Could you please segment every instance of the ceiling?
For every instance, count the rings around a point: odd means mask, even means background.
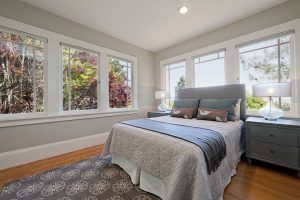
[[[155,52],[174,45],[202,34],[249,16],[276,5],[287,0],[83,0],[22,0],[22,1],[52,13],[83,25],[148,50]],[[187,5],[189,12],[185,15],[179,15],[178,10],[181,5]]]

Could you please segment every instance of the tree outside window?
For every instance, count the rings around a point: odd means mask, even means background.
[[[177,94],[177,90],[180,89],[184,88],[186,85],[185,77],[186,71],[185,73],[186,67],[186,63],[185,61],[181,61],[179,62],[173,63],[165,66],[166,86],[166,90],[169,94],[170,96],[168,100],[167,98],[167,103],[170,109],[171,108],[172,108],[175,97],[176,99]]]
[[[133,64],[130,62],[116,58],[109,58],[109,107],[112,108],[128,108],[132,107],[132,68]]]
[[[175,97],[176,98],[177,98],[177,94],[178,90],[183,89],[186,87],[186,82],[184,77],[182,75],[177,83],[177,85],[175,89],[176,90]]]
[[[63,44],[62,49],[63,79],[63,111],[78,110],[86,110],[97,109],[98,105],[98,96],[97,98],[98,90],[98,78],[97,73],[99,57],[99,54],[78,48],[73,47],[65,45],[65,47]]]
[[[36,38],[28,34],[8,31],[0,30],[0,113],[3,114],[29,113],[44,112],[45,108],[44,101],[44,80],[45,58],[46,39],[40,38]]]
[[[274,82],[291,82],[290,73],[290,59],[291,61],[290,47],[291,35],[281,37],[272,39],[240,47],[239,49],[240,75],[240,82],[246,84],[246,106],[248,110],[257,110],[263,107],[267,102],[267,98],[258,98],[252,96],[252,85],[254,84]],[[285,111],[291,111],[291,97],[283,97],[281,98],[274,98],[273,103]]]

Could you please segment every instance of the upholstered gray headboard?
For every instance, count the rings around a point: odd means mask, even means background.
[[[199,99],[204,98],[208,99],[213,98],[225,99],[242,98],[240,115],[242,120],[246,120],[246,107],[245,98],[246,94],[245,89],[245,85],[243,84],[235,84],[233,85],[217,86],[211,87],[191,88],[182,89],[178,91],[177,96],[178,99]]]

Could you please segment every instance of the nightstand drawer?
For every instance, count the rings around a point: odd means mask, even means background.
[[[282,163],[291,165],[296,166],[298,165],[298,149],[299,148],[282,146],[278,145],[269,143],[253,140],[251,140],[251,155],[270,160],[280,162]]]
[[[297,147],[298,145],[297,132],[299,132],[299,130],[292,129],[280,127],[258,126],[255,125],[251,126],[251,138],[272,143],[289,146],[292,146]]]

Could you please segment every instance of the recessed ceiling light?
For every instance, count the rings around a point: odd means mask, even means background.
[[[179,9],[179,13],[183,15],[187,13],[188,12],[188,8],[185,6],[181,6]]]

